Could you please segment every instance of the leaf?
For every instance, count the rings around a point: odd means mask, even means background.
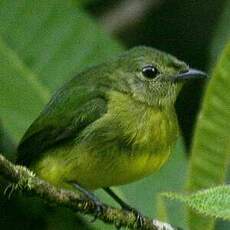
[[[222,185],[224,186],[220,186],[200,191],[197,192],[189,195],[185,195],[176,193],[162,193],[162,195],[168,198],[177,200],[184,203],[191,208],[204,215],[213,217],[217,218],[221,218],[225,220],[230,220],[230,186],[228,185]]]
[[[217,28],[215,32],[214,36],[212,40],[211,49],[211,63],[214,64],[217,60],[217,58],[221,52],[224,48],[225,44],[230,40],[230,29],[229,25],[230,17],[230,1],[226,1],[223,8],[223,12],[218,23]]]
[[[9,160],[14,161],[15,159],[16,146],[14,144],[5,131],[3,125],[2,127],[1,119],[0,121],[0,153],[5,155]]]
[[[166,200],[162,198],[161,194],[160,192],[157,196],[157,218],[164,222],[169,222],[168,220],[168,216],[167,205],[165,201]]]
[[[230,44],[228,44],[221,57],[213,73],[205,94],[202,109],[197,124],[195,132],[191,158],[189,169],[188,182],[188,191],[196,191],[205,188],[224,183],[230,155],[229,148],[230,150],[230,137],[229,133],[230,127],[230,52]],[[213,229],[214,223],[213,219],[202,218],[190,211],[189,216],[190,229],[194,230],[199,229],[205,225],[207,230],[209,229]]]
[[[86,14],[71,4],[67,1],[59,1],[55,0],[49,1],[22,1],[4,0],[0,2],[0,113],[1,119],[6,130],[16,143],[18,141],[26,129],[33,120],[50,97],[54,90],[58,88],[63,82],[71,78],[78,72],[91,65],[102,61],[120,51],[121,47],[117,42],[113,41],[104,33],[100,29]]]
[[[91,3],[95,5],[101,2],[99,1],[101,0],[72,0],[73,4],[75,4],[79,6],[87,6]]]

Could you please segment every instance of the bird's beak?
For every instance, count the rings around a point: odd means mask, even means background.
[[[202,71],[191,68],[186,72],[184,72],[177,75],[172,79],[175,81],[183,81],[191,79],[205,79],[207,78],[207,74]]]

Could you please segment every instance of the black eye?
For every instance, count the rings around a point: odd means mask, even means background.
[[[157,76],[159,72],[156,67],[155,67],[152,65],[147,65],[142,68],[142,72],[143,76],[147,78],[152,79],[156,77],[157,77]]]

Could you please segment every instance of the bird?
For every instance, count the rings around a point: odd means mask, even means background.
[[[55,92],[51,99],[25,133],[18,146],[18,156],[17,162],[30,168],[41,178],[60,188],[71,189],[77,189],[89,196],[94,190],[102,188],[120,204],[122,208],[131,209],[129,205],[124,202],[114,193],[110,187],[130,183],[147,176],[159,170],[169,157],[178,137],[179,129],[174,104],[184,83],[193,79],[206,78],[206,73],[191,68],[184,62],[172,55],[154,48],[143,46],[139,46],[130,49],[97,65],[91,67],[79,73],[75,77],[68,81]]]

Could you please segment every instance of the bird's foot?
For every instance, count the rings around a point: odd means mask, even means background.
[[[126,204],[126,205],[122,207],[124,210],[132,212],[135,216],[136,218],[136,224],[138,229],[142,227],[144,223],[144,216],[136,209]]]
[[[104,188],[105,192],[113,198],[122,208],[124,210],[134,213],[134,214],[136,218],[136,222],[137,228],[141,228],[143,226],[144,222],[144,217],[139,211],[134,208],[130,206],[114,193],[113,190],[112,191],[109,187],[105,187],[107,188]],[[119,227],[119,223],[118,223],[117,227],[118,229]]]
[[[90,221],[92,223],[96,221],[98,217],[102,215],[105,208],[105,206],[100,200],[96,199],[97,200],[93,200],[93,202],[95,206],[94,218]]]
[[[89,222],[95,222],[98,217],[101,216],[105,208],[105,206],[93,193],[89,191],[77,184],[74,184],[75,188],[76,188],[82,193],[83,197],[87,199],[93,204],[95,212],[94,213],[94,218]]]

